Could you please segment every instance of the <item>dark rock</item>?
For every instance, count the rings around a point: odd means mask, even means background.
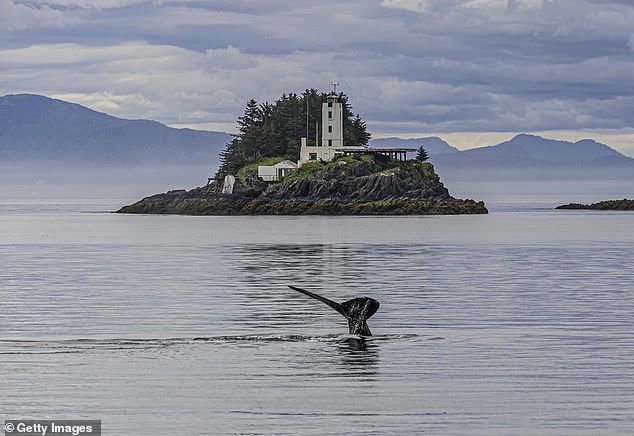
[[[117,212],[122,213],[155,214],[208,215],[446,215],[469,214],[484,214],[488,212],[483,202],[477,202],[473,200],[445,200],[435,201],[413,200],[398,200],[359,202],[349,202],[333,200],[304,201],[292,200],[263,200],[259,199],[251,200],[228,199],[220,200],[197,200],[185,199],[172,201],[165,199],[144,199],[134,204],[124,207]]]
[[[595,203],[589,205],[576,203],[572,203],[565,205],[558,206],[556,209],[581,210],[606,210],[629,211],[634,211],[634,200],[622,199],[624,200],[608,200]]]
[[[357,165],[339,165],[330,170],[325,169],[314,174],[314,178],[309,179],[305,178],[295,179],[269,186],[262,198],[273,199],[323,200],[328,199],[343,201],[361,201],[404,200],[447,200],[452,198],[438,177],[434,172],[432,164],[410,161],[402,164],[398,167],[372,174],[367,174],[368,170],[376,168],[365,162],[361,162]]]

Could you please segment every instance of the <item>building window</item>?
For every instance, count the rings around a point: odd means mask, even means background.
[[[333,113],[332,111],[328,111],[328,118],[331,119],[333,118]]]
[[[333,102],[332,101],[328,101],[328,107],[333,107]]]
[[[332,133],[333,129],[331,125],[329,125],[328,128],[328,132],[331,133]]]
[[[318,160],[317,159],[317,153],[309,153],[309,160],[314,161]]]
[[[328,146],[331,147],[332,145],[332,141],[330,138],[328,141]]]

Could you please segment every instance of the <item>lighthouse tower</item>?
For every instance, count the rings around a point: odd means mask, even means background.
[[[344,112],[343,105],[336,93],[336,87],[338,84],[333,84],[333,92],[327,96],[326,102],[322,103],[321,130],[321,141],[314,145],[307,145],[307,138],[301,138],[301,145],[299,165],[313,161],[329,161],[339,156],[343,155],[346,150],[351,149],[356,150],[365,148],[357,146],[346,146],[343,139],[344,131]]]
[[[326,150],[336,148],[341,148],[344,146],[343,139],[343,105],[339,100],[336,95],[331,94],[327,96],[327,102],[322,104],[322,138],[321,145],[325,151]],[[327,161],[331,159],[323,159]]]

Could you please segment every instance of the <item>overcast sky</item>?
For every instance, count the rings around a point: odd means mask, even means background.
[[[309,87],[328,92],[332,81],[338,82],[375,137],[390,136],[413,137],[437,134],[460,148],[498,142],[521,132],[533,132],[564,139],[594,137],[634,157],[634,2],[630,0],[203,0],[0,0],[0,94],[33,93],[73,101],[119,117],[154,119],[169,125],[232,131],[248,100],[273,101],[285,92],[300,92]]]

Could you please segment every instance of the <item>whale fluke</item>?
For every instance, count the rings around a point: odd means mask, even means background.
[[[345,317],[348,321],[349,331],[350,334],[366,336],[371,336],[372,334],[366,322],[378,309],[380,305],[377,300],[367,297],[360,297],[349,300],[340,304],[321,296],[297,287],[289,285],[289,288],[325,303]]]

